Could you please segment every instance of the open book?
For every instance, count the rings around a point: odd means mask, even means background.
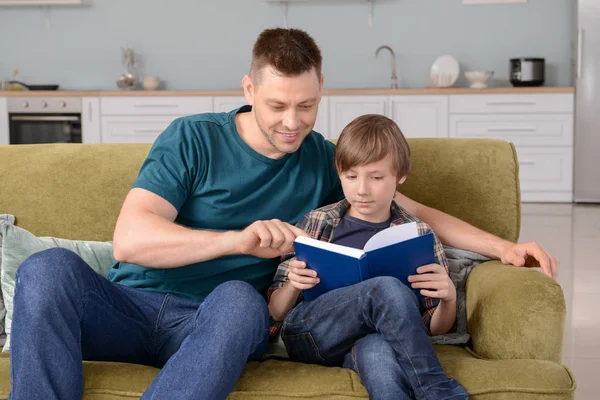
[[[387,228],[379,232],[369,239],[362,250],[340,245],[325,242],[305,237],[297,237],[294,243],[295,256],[297,260],[306,262],[307,267],[317,272],[320,282],[312,288],[303,291],[304,300],[310,301],[331,290],[352,285],[371,278],[381,276],[393,276],[409,287],[408,276],[417,274],[416,269],[421,266],[437,262],[434,255],[434,237],[432,231],[419,237],[416,221]],[[423,297],[420,293],[420,289],[412,289],[418,298]]]

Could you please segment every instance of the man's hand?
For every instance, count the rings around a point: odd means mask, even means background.
[[[407,278],[413,288],[422,289],[420,292],[423,296],[434,298],[438,298],[443,301],[450,302],[456,301],[456,290],[454,285],[444,267],[443,267],[438,264],[430,264],[417,268],[418,275],[412,275]]]
[[[306,268],[306,263],[295,259],[290,261],[288,274],[288,278],[290,283],[295,289],[302,290],[310,289],[320,282],[320,280],[317,276],[316,271]]]
[[[511,243],[503,249],[500,260],[505,264],[511,264],[520,267],[524,266],[529,267],[540,267],[544,273],[552,278],[556,279],[558,275],[559,260],[548,252],[546,249],[534,242],[533,242],[515,244]]]
[[[251,255],[262,258],[273,258],[281,256],[292,250],[294,240],[298,236],[308,236],[304,231],[294,226],[276,219],[265,221],[256,221],[241,232],[237,232],[235,249],[237,253]]]

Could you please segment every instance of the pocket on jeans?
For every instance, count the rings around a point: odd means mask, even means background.
[[[334,365],[321,356],[319,349],[311,333],[306,332],[304,333],[289,335],[282,335],[282,339],[286,347],[289,356],[291,360],[307,363],[324,365],[327,366],[332,366]]]

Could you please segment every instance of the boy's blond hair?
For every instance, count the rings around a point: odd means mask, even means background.
[[[339,174],[354,167],[380,161],[388,155],[392,156],[392,162],[399,179],[407,176],[410,171],[410,148],[398,125],[392,120],[382,115],[368,114],[356,118],[344,128],[337,142],[335,152],[335,165]]]

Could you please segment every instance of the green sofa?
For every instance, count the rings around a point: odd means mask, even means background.
[[[468,347],[436,346],[436,350],[447,373],[461,382],[474,399],[573,399],[575,384],[573,374],[561,364],[565,315],[565,304],[562,290],[556,282],[535,270],[505,266],[498,262],[488,262],[475,267],[467,282],[467,320],[472,340]],[[41,145],[0,146],[0,213],[15,214],[17,225],[39,236],[105,241],[112,240],[113,230],[122,202],[151,146],[144,144],[104,144],[98,145],[53,144]],[[439,209],[511,241],[518,240],[520,225],[520,203],[517,160],[514,147],[507,142],[477,139],[410,139],[414,166],[409,178],[401,188],[404,193],[418,201]],[[349,370],[273,360],[248,364],[229,399],[367,399],[368,395],[355,373]],[[85,389],[83,399],[98,400],[139,398],[158,372],[155,368],[138,365],[102,362],[84,362]],[[4,352],[0,358],[0,399],[6,399],[10,388],[8,356]]]

